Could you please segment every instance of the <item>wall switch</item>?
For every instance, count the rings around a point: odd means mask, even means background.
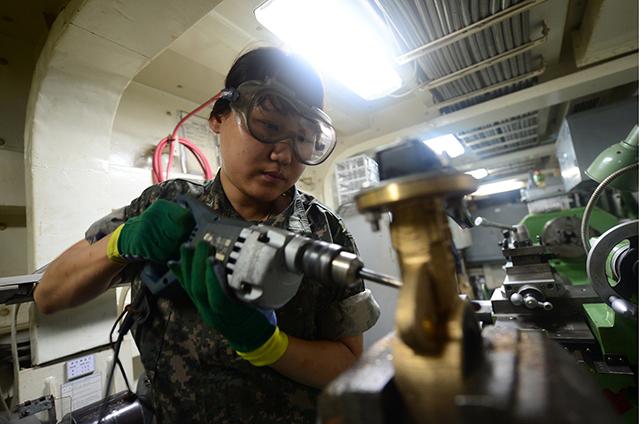
[[[93,354],[71,360],[66,362],[67,380],[71,380],[80,377],[93,373],[95,370],[95,357]]]

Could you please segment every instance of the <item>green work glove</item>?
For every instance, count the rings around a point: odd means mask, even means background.
[[[225,294],[226,277],[221,263],[215,263],[213,259],[216,250],[207,243],[201,240],[195,247],[185,244],[180,249],[180,260],[176,262],[169,262],[169,267],[176,276],[196,307],[204,322],[218,330],[228,341],[231,347],[237,351],[239,355],[257,366],[269,365],[277,361],[286,351],[288,344],[288,337],[278,329],[274,310],[260,310],[231,298]]]
[[[107,255],[112,261],[122,263],[143,260],[164,264],[171,259],[176,259],[179,254],[179,246],[186,241],[191,233],[195,223],[190,211],[180,206],[175,202],[159,199],[154,202],[141,214],[131,218],[117,228],[112,234],[108,244]]]

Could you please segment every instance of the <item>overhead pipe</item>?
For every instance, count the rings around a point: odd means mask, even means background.
[[[534,111],[527,114],[515,116],[507,119],[496,122],[490,125],[479,127],[475,127],[478,129],[474,129],[467,131],[457,133],[457,138],[466,138],[480,134],[485,132],[494,131],[499,128],[502,128],[509,125],[520,122],[526,119],[537,119],[538,111]]]
[[[547,144],[542,144],[538,146],[514,152],[508,153],[499,157],[489,157],[480,160],[472,155],[464,155],[457,158],[464,158],[464,162],[453,163],[454,167],[462,172],[464,172],[480,168],[492,169],[502,167],[504,163],[508,163],[514,166],[521,162],[528,160],[536,160],[555,155],[556,151],[554,142]]]
[[[445,78],[442,85],[432,89],[437,90],[438,97],[445,100],[484,88],[488,85],[494,85],[524,72],[530,68],[530,58],[526,50],[515,58],[509,57],[501,61],[496,61],[495,57],[522,44],[524,40],[529,40],[529,20],[525,18],[528,12],[524,13],[503,21],[500,25],[502,31],[495,33],[496,25],[466,39],[469,44],[468,49],[458,42],[433,52],[428,61],[422,60],[417,62],[429,80]],[[382,7],[383,0],[374,0],[388,25],[393,28],[399,41],[408,49],[425,39],[430,40],[439,39],[462,25],[470,26],[477,23],[480,16],[489,13],[498,14],[498,9],[471,11],[471,15],[463,13],[467,10],[456,3],[440,0],[417,4],[418,14],[407,15],[408,7],[391,2]],[[447,85],[448,75],[470,68],[477,71],[466,74],[462,71],[459,78],[452,78]],[[477,66],[477,61],[495,61],[492,66]],[[471,7],[479,7],[476,3]],[[404,28],[401,33],[398,28]]]
[[[481,152],[477,155],[482,159],[487,159],[491,157],[496,157],[508,153],[525,148],[529,149],[543,145],[549,143],[555,142],[555,139],[546,139],[546,140],[535,142],[537,143],[531,143],[524,146],[514,146],[510,148],[502,150],[499,150],[495,152]]]
[[[540,75],[545,72],[545,66],[542,66],[536,70],[515,78],[512,78],[495,85],[489,86],[483,89],[474,91],[461,96],[451,98],[439,103],[434,104],[432,107],[428,108],[427,113],[428,114],[437,109],[441,109],[481,95],[495,91],[524,81]]]
[[[498,150],[478,153],[477,155],[480,159],[484,159],[501,156],[500,155],[516,151],[523,149],[527,149],[535,147],[541,144],[537,142],[534,142],[523,145],[514,146],[510,148],[502,150]]]
[[[526,136],[513,139],[507,141],[502,143],[498,143],[476,149],[472,149],[473,152],[478,153],[482,153],[488,151],[493,150],[500,147],[510,146],[527,140],[539,138],[537,133],[535,134]]]
[[[537,167],[536,165],[544,160],[540,158],[528,160],[510,165],[506,167],[495,168],[493,169],[488,169],[489,175],[493,176],[497,176],[507,174],[520,172],[522,170],[529,170]]]
[[[469,141],[463,140],[467,146],[473,146],[504,137],[508,137],[509,136],[527,131],[533,130],[538,128],[538,124],[528,126],[518,129],[500,133],[494,134],[496,135],[487,136]]]
[[[525,44],[479,62],[465,68],[459,70],[440,78],[431,81],[418,86],[418,89],[423,90],[430,90],[459,79],[489,67],[539,46],[548,40],[546,33],[545,35]]]
[[[532,8],[546,1],[547,0],[527,0],[522,2],[475,22],[474,23],[421,46],[397,57],[396,60],[399,64],[406,64],[423,56],[430,52],[434,51],[479,32],[495,24]]]

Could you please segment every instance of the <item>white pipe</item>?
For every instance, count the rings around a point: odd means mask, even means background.
[[[491,57],[467,67],[454,72],[442,77],[421,85],[418,88],[422,90],[430,90],[442,85],[446,84],[496,64],[532,49],[542,44],[548,39],[546,35],[537,39],[525,44]]]
[[[494,85],[459,96],[445,100],[445,101],[437,103],[427,109],[427,114],[436,109],[441,109],[484,94],[499,90],[499,89],[513,85],[526,80],[540,75],[545,72],[545,66],[541,66],[540,68],[531,72],[502,82]]]
[[[506,142],[493,144],[491,145],[476,149],[472,149],[473,153],[483,154],[487,152],[498,148],[505,147],[520,143],[527,140],[538,139],[538,133],[531,135],[508,140]]]
[[[527,10],[537,5],[542,3],[547,0],[529,0],[517,4],[487,17],[459,30],[457,30],[397,57],[396,60],[399,64],[405,64],[425,55],[431,51],[436,50],[481,31],[495,24]]]
[[[536,129],[538,128],[538,124],[528,126],[515,130],[505,132],[485,137],[472,140],[468,142],[463,140],[467,146],[472,146],[496,139],[498,139],[527,131]],[[462,138],[459,135],[458,138]],[[508,123],[504,126],[509,125]]]
[[[482,133],[498,129],[525,120],[530,119],[537,118],[539,114],[539,111],[535,111],[527,114],[520,115],[509,118],[495,123],[490,125],[484,125],[477,129],[474,129],[457,133],[457,136],[464,139]]]

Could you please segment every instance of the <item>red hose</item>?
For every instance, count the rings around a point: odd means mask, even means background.
[[[197,159],[203,171],[205,180],[209,180],[213,178],[213,174],[209,163],[203,152],[193,143],[189,139],[181,137],[176,137],[178,131],[180,127],[184,122],[216,100],[220,97],[220,93],[218,93],[182,118],[178,123],[171,134],[160,141],[156,147],[153,154],[152,171],[152,176],[154,184],[159,183],[168,179],[170,169],[173,163],[174,147],[174,142],[184,145]],[[162,163],[162,154],[168,142],[169,146],[169,152],[166,172],[163,176]]]
[[[190,140],[181,137],[177,139],[173,139],[169,136],[161,140],[157,146],[153,154],[152,173],[154,184],[164,181],[168,178],[169,172],[173,162],[174,146],[175,141],[185,146],[197,159],[203,171],[205,180],[209,180],[213,178],[213,174],[210,165],[203,152],[194,144]],[[169,142],[169,153],[166,174],[163,176],[162,161],[162,153],[166,146]]]

